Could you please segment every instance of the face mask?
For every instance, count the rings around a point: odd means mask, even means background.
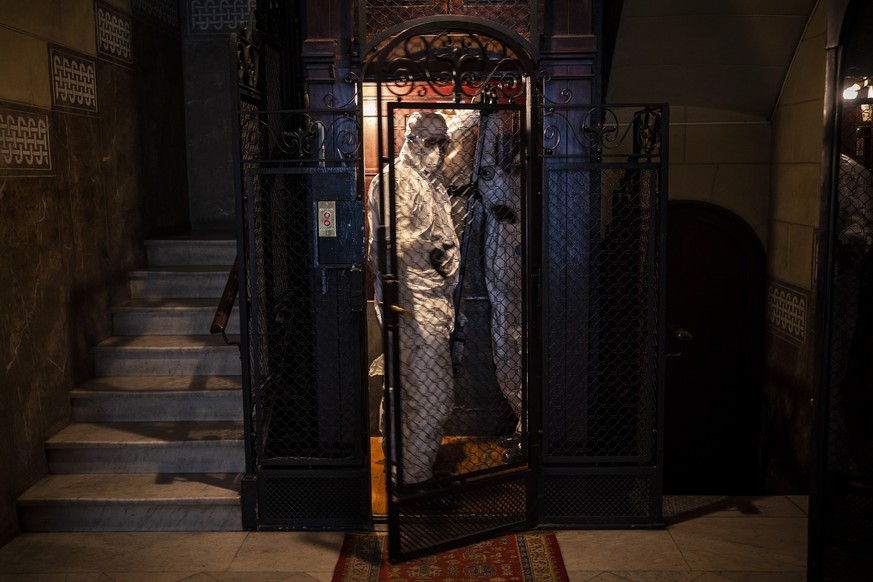
[[[442,161],[442,157],[438,148],[430,148],[423,157],[422,162],[423,168],[429,172],[432,172],[436,170],[440,167]]]

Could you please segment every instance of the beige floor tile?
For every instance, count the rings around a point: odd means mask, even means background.
[[[0,582],[114,582],[104,579],[100,573],[85,573],[75,574],[57,573],[51,574],[47,573],[35,574],[10,574],[0,573]]]
[[[670,525],[669,532],[693,571],[715,572],[728,571],[757,572],[785,572],[806,570],[806,518],[777,518],[761,517],[752,519],[716,518],[701,518]]]
[[[318,582],[318,578],[315,578],[305,573],[299,572],[209,572],[209,578],[202,582]],[[190,582],[186,580],[183,582]]]
[[[664,496],[664,515],[668,523],[674,523],[700,517],[805,517],[806,513],[796,502],[784,496],[735,497],[715,496]]]
[[[719,573],[712,572],[704,574],[693,582],[805,582],[806,578],[806,574],[801,572],[778,572],[774,573],[762,572],[723,572]]]
[[[283,572],[333,572],[344,538],[344,532],[250,532],[227,570],[234,571],[261,571],[265,570]]]
[[[616,530],[586,530],[584,531],[561,531],[557,536],[567,571],[590,571],[688,571],[689,567],[667,530],[642,530],[638,531]]]
[[[112,582],[320,582],[320,580],[304,573],[288,572],[220,572],[211,571],[195,573],[168,573],[156,576],[155,573],[112,573],[106,574]]]
[[[164,532],[101,532],[89,533],[24,534],[15,538],[0,550],[0,573],[33,573],[56,572],[78,573],[89,572],[199,572],[226,568],[247,536],[245,532],[186,533]]]
[[[568,571],[569,582],[588,582],[592,580],[601,573],[597,572],[590,572]]]
[[[624,581],[633,582],[697,582],[700,572],[635,572],[617,571],[613,573]]]
[[[204,574],[193,572],[108,572],[104,575],[113,582],[200,582],[203,578],[197,579]],[[211,581],[207,577],[205,580]]]

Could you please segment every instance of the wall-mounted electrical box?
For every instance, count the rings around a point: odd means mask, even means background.
[[[320,168],[314,173],[310,174],[310,179],[316,238],[315,244],[316,254],[315,266],[322,268],[346,268],[363,263],[364,243],[365,232],[363,201],[358,199],[356,190],[357,178],[354,168]]]

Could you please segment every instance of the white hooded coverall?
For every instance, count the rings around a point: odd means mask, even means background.
[[[499,113],[483,115],[480,124],[482,155],[478,187],[486,210],[484,254],[486,288],[491,306],[491,327],[493,356],[498,384],[518,421],[516,431],[521,433],[522,405],[521,385],[522,381],[521,359],[522,355],[522,316],[521,287],[522,279],[521,192],[518,174],[510,175],[498,164],[497,149],[501,134],[501,118]]]
[[[450,347],[450,339],[454,324],[453,292],[457,283],[460,258],[459,242],[452,220],[448,193],[441,182],[440,169],[447,141],[445,119],[435,112],[416,112],[408,119],[406,139],[394,164],[394,207],[396,215],[396,271],[398,282],[399,308],[404,310],[398,319],[400,384],[399,397],[402,471],[399,476],[403,484],[415,484],[432,478],[434,462],[444,434],[443,427],[452,410],[454,399],[454,386]],[[381,219],[379,204],[379,181],[388,177],[387,171],[373,178],[368,197],[370,227],[369,258],[371,268],[377,273],[374,296],[380,325],[384,321],[382,288],[375,239]],[[443,147],[424,145],[426,141],[443,143]],[[386,207],[386,221],[391,218]]]

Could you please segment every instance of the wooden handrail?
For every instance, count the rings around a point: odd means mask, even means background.
[[[237,258],[235,258],[229,273],[226,284],[215,313],[210,330],[211,334],[221,333],[228,344],[232,343],[227,340],[226,331],[228,323],[238,291]]]

